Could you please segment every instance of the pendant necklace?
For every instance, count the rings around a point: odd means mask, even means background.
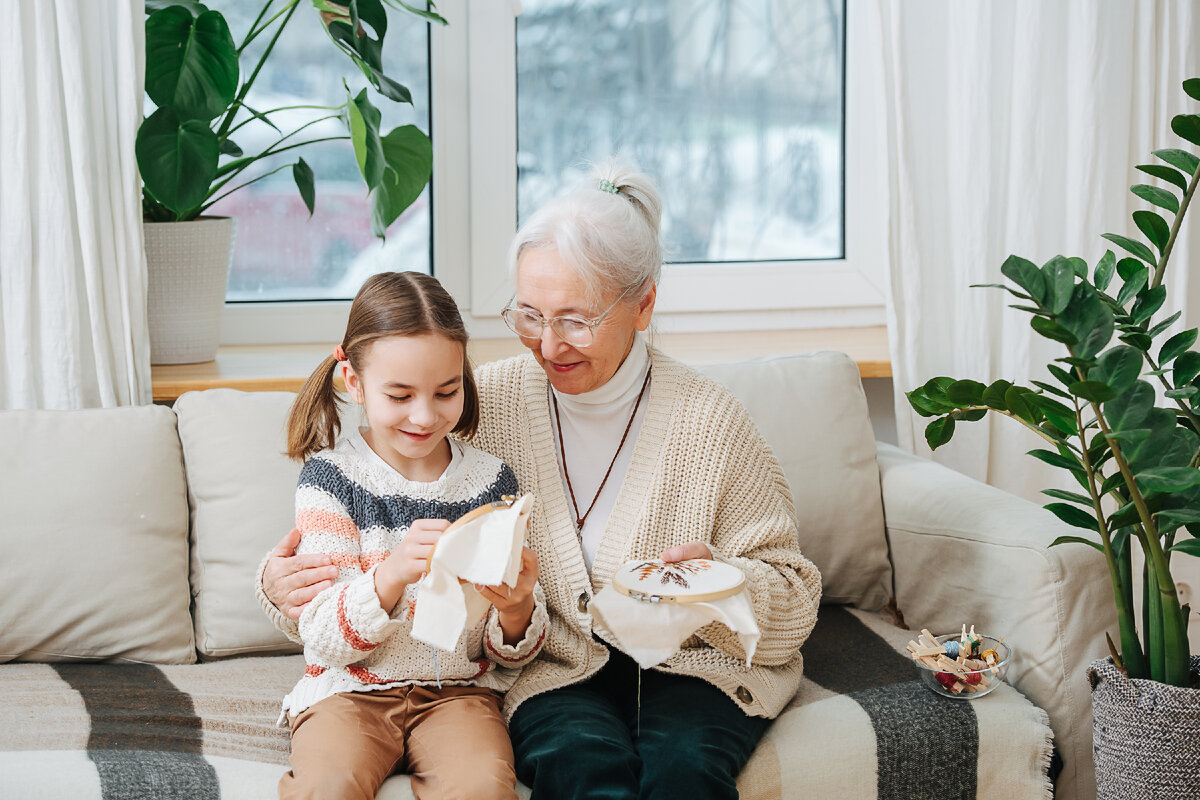
[[[552,387],[550,391],[558,435],[558,441],[564,476],[574,512],[577,531],[577,535],[582,541],[582,529],[587,519],[597,502],[621,452],[629,434],[643,397],[650,381],[650,369],[647,373],[621,440],[597,491],[591,503],[582,515],[579,511],[579,507],[575,497],[568,469],[565,448],[561,425],[561,417],[556,397]]]

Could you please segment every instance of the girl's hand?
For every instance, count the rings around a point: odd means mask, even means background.
[[[291,619],[298,620],[306,605],[319,593],[332,585],[338,574],[338,568],[333,566],[328,555],[318,554],[294,555],[300,540],[300,531],[294,528],[273,549],[264,569],[262,587],[268,599],[284,614]]]
[[[533,591],[539,575],[537,557],[527,545],[522,551],[520,572],[515,586],[511,588],[503,584],[496,586],[475,586],[482,596],[496,607],[505,644],[512,646],[521,641],[531,621],[535,605]]]
[[[669,548],[663,551],[660,556],[661,560],[670,563],[696,558],[712,560],[712,552],[706,543],[699,541],[695,541]]]
[[[390,612],[399,600],[407,586],[418,581],[426,572],[428,560],[434,549],[435,544],[450,524],[447,520],[420,519],[413,522],[400,543],[377,568],[375,575],[375,586],[382,608]]]

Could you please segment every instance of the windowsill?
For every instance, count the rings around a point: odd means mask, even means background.
[[[819,350],[838,350],[846,353],[857,361],[862,378],[885,378],[891,376],[886,327],[810,329],[806,330],[655,334],[654,344],[672,357],[691,364],[718,363],[767,356]],[[193,364],[152,366],[153,398],[155,402],[171,402],[184,392],[216,388],[230,388],[248,391],[297,391],[320,360],[332,350],[333,344],[246,345],[220,347],[215,361]],[[527,352],[514,337],[500,339],[472,339],[468,348],[472,361],[479,364]]]

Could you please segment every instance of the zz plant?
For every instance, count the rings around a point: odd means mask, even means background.
[[[253,109],[245,101],[278,39],[303,4],[319,15],[332,43],[356,64],[376,92],[394,102],[412,103],[409,90],[383,72],[382,54],[388,19],[384,2],[431,22],[445,23],[428,2],[429,10],[397,0],[348,0],[343,4],[320,0],[266,0],[242,40],[236,44],[223,15],[195,0],[147,0],[145,92],[156,108],[139,127],[134,148],[143,183],[143,216],[149,222],[194,220],[221,198],[288,167],[310,215],[315,203],[314,174],[304,158],[240,183],[247,169],[263,158],[334,139],[349,139],[371,198],[372,233],[383,238],[387,227],[418,197],[432,174],[432,147],[427,135],[411,124],[383,133],[380,129],[381,116],[365,88],[336,107],[302,106],[268,109]],[[243,127],[258,119],[276,131],[277,139],[260,152],[245,154],[234,138]],[[290,130],[279,129],[271,115],[299,108],[313,110],[314,118]],[[306,131],[314,125],[336,117],[345,123],[347,135],[311,137]],[[261,36],[267,44],[246,75],[238,65],[250,45]]]
[[[1171,186],[1134,185],[1132,193],[1162,211],[1136,210],[1132,219],[1147,241],[1109,233],[1103,237],[1131,255],[1119,258],[1109,249],[1092,268],[1082,259],[1056,256],[1041,266],[1011,254],[1000,269],[1008,283],[986,285],[1005,290],[1019,300],[1012,307],[1031,314],[1030,325],[1040,335],[1063,345],[1066,354],[1047,365],[1048,379],[1025,387],[1000,379],[989,384],[938,376],[905,395],[917,414],[931,418],[924,435],[933,449],[950,442],[957,422],[975,422],[990,412],[1006,415],[1040,435],[1048,445],[1028,454],[1070,474],[1082,491],[1042,490],[1055,501],[1044,506],[1067,524],[1088,531],[1087,535],[1058,537],[1051,545],[1082,544],[1103,552],[1111,581],[1119,625],[1120,648],[1108,641],[1115,663],[1129,675],[1177,686],[1195,685],[1190,671],[1186,605],[1181,605],[1171,573],[1172,556],[1200,556],[1200,410],[1200,353],[1193,349],[1198,333],[1195,327],[1167,336],[1180,313],[1157,319],[1167,295],[1166,269],[1200,176],[1200,158],[1185,149],[1154,150],[1161,163],[1137,164],[1137,169]],[[1171,129],[1189,143],[1200,146],[1200,114],[1175,115]],[[1141,621],[1134,614],[1132,543],[1136,541],[1144,557]],[[1200,101],[1200,78],[1183,81],[1185,93]]]

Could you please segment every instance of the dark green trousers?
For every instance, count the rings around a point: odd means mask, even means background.
[[[638,705],[638,665],[629,657],[610,647],[610,661],[589,681],[538,695],[523,702],[510,722],[518,778],[532,789],[533,800],[569,800],[573,798],[616,800],[698,800],[737,799],[736,778],[772,720],[747,716],[732,699],[703,680],[647,670],[641,672],[640,711]]]

